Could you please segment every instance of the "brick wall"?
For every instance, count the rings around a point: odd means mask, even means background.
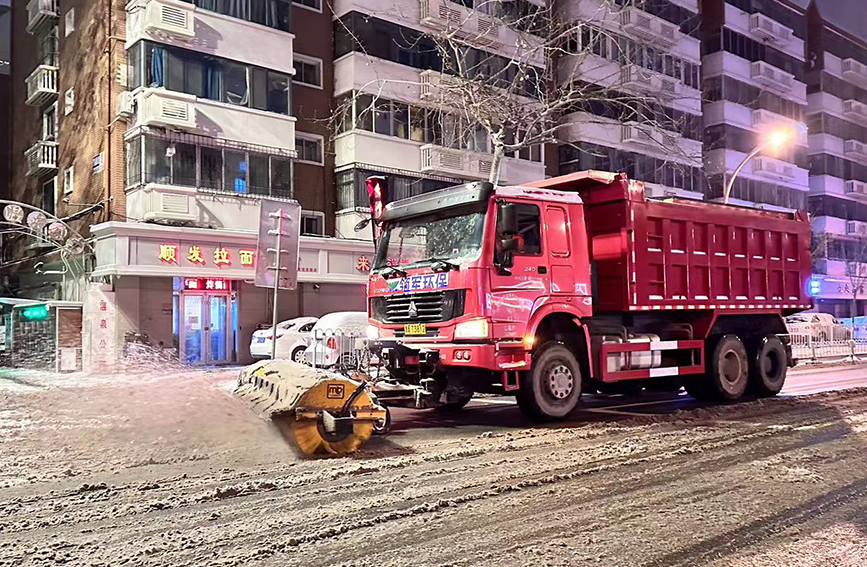
[[[322,14],[293,4],[293,30],[295,34],[294,49],[298,53],[323,59],[323,89],[317,89],[295,84],[292,91],[293,113],[297,118],[296,131],[324,136],[324,167],[300,163],[295,164],[295,195],[305,210],[321,211],[325,213],[326,234],[334,235],[334,216],[336,204],[334,169],[334,158],[328,121],[331,114],[331,103],[333,96],[333,44],[331,15],[327,8]]]

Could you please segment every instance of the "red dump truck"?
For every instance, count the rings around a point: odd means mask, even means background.
[[[369,340],[390,374],[390,382],[376,392],[383,404],[459,409],[477,392],[513,394],[524,412],[539,420],[560,420],[576,407],[582,392],[684,387],[697,399],[737,400],[748,390],[763,397],[779,393],[792,360],[782,317],[812,307],[806,288],[811,271],[809,221],[805,212],[783,213],[678,199],[648,200],[643,183],[627,179],[624,174],[586,171],[515,187],[495,187],[485,181],[453,187],[387,205],[377,220],[382,232],[368,286]]]

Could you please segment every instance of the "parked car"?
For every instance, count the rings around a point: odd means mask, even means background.
[[[310,333],[310,342],[305,353],[306,362],[317,367],[330,368],[336,368],[340,370],[348,370],[357,368],[368,359],[366,331],[368,323],[368,317],[366,312],[336,312],[322,316],[313,327]]]
[[[276,337],[276,358],[285,359],[290,359],[297,362],[303,362],[305,351],[309,343],[310,333],[318,319],[314,317],[300,317],[278,323]],[[251,356],[255,359],[271,358],[273,329],[269,325],[267,328],[255,331],[252,336],[250,348]]]
[[[789,333],[793,335],[806,335],[819,342],[851,340],[853,333],[852,328],[845,325],[830,314],[824,313],[807,313],[796,314],[786,317],[786,326]]]

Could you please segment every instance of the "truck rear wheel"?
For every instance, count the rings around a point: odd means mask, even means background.
[[[552,421],[564,418],[576,407],[581,395],[582,381],[580,366],[574,354],[560,341],[550,341],[540,346],[533,357],[532,368],[525,376],[516,395],[517,402],[522,411],[531,418],[540,421]]]
[[[768,397],[777,395],[783,387],[787,373],[787,356],[785,348],[781,340],[775,335],[767,335],[758,342],[752,350],[750,358],[749,381],[751,389],[758,395],[762,397]]]
[[[738,399],[743,395],[748,383],[748,359],[745,347],[740,339],[735,335],[730,334],[722,336],[714,347],[707,366],[709,376],[707,382],[710,392],[718,399],[725,401],[733,401]]]

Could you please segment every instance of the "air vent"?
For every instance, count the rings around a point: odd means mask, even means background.
[[[151,0],[147,5],[145,20],[145,29],[151,32],[162,33],[182,39],[189,39],[195,36],[194,16],[193,7],[170,5],[157,0]]]
[[[461,152],[456,152],[444,151],[440,153],[440,162],[443,167],[459,170],[462,169],[463,162]]]
[[[167,193],[163,193],[161,196],[161,207],[160,209],[163,213],[179,215],[185,215],[189,214],[189,202],[187,196]]]

